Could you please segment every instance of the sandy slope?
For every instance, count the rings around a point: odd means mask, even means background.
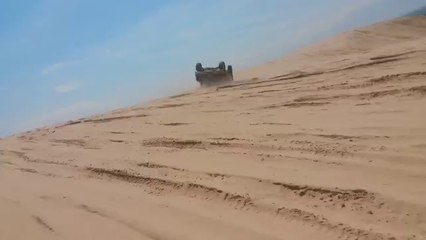
[[[112,113],[68,123],[62,126],[40,129],[0,141],[0,239],[328,239],[426,239],[426,17],[419,17],[383,23],[348,33],[284,59],[241,73],[239,77],[251,79],[226,86],[198,90],[145,105],[118,110]]]

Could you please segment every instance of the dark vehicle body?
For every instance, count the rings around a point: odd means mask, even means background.
[[[220,62],[218,67],[209,68],[205,68],[199,63],[196,64],[196,71],[195,73],[196,81],[200,83],[200,86],[210,86],[228,82],[233,81],[233,70],[231,65],[228,65],[227,69],[224,62]]]

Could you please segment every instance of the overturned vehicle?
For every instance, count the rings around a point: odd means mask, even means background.
[[[204,68],[201,63],[197,63],[196,66],[196,71],[195,73],[196,81],[200,83],[201,86],[210,86],[228,82],[233,81],[233,70],[231,65],[228,65],[226,69],[226,67],[225,62],[220,62],[218,66],[219,67],[208,68]]]

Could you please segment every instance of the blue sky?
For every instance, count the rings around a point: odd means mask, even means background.
[[[424,5],[424,0],[218,0],[213,1],[201,0],[128,0],[124,1],[102,0],[0,0],[0,137],[6,135],[138,103],[196,87],[193,75],[195,63],[202,62],[206,65],[215,65],[222,60],[233,64],[235,69],[242,69],[280,57],[299,48],[340,32],[382,20],[399,16]]]

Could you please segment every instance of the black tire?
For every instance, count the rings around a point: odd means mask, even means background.
[[[233,70],[232,65],[228,65],[227,72],[231,75],[233,76]]]
[[[226,67],[225,62],[224,63],[223,61],[219,63],[219,69],[225,71],[226,71]]]
[[[204,71],[204,68],[203,68],[201,63],[197,63],[196,66],[196,71],[200,72]]]

